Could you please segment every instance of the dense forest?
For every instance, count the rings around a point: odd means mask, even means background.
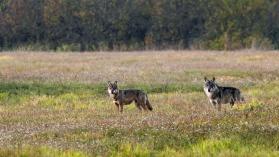
[[[0,0],[0,50],[25,49],[23,50],[84,51],[113,50],[135,50],[158,49],[200,49],[231,50],[251,48],[256,49],[279,49],[279,0]]]

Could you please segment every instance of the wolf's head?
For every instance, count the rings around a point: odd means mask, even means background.
[[[216,92],[217,90],[218,92],[218,86],[215,81],[215,77],[214,76],[212,80],[208,80],[206,76],[204,79],[205,82],[204,87],[205,92],[212,93]]]
[[[118,89],[117,82],[116,80],[114,83],[111,83],[109,80],[108,82],[108,89],[107,89],[109,94],[112,95],[117,95],[119,91]]]

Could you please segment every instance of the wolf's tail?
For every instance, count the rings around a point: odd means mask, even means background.
[[[245,102],[245,100],[241,92],[239,91],[238,97],[238,101],[241,102]]]
[[[149,101],[147,95],[146,98],[146,105],[149,110],[152,111],[153,109]]]
[[[240,100],[241,102],[245,102],[245,100],[243,96],[241,94]]]

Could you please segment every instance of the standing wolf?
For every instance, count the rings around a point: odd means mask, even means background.
[[[244,101],[244,99],[241,95],[241,93],[239,89],[232,87],[222,87],[217,85],[215,81],[215,77],[214,76],[212,80],[208,80],[205,76],[204,80],[205,82],[204,87],[204,91],[205,93],[208,97],[211,104],[215,107],[217,106],[219,111],[221,111],[221,104],[225,104],[230,103],[230,104],[232,107],[235,103],[236,102]]]
[[[142,90],[132,89],[123,90],[119,90],[117,85],[117,81],[116,81],[113,83],[112,84],[109,80],[108,85],[108,92],[114,103],[117,107],[119,112],[123,112],[123,106],[131,104],[133,102],[135,102],[136,105],[139,110],[143,110],[141,109],[148,110],[152,111],[153,109],[148,99],[147,94],[145,94]]]

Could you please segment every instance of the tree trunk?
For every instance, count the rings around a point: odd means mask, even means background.
[[[226,51],[231,50],[232,50],[232,40],[231,33],[228,31],[226,31],[224,37],[224,41],[225,39],[224,43],[224,47]]]

